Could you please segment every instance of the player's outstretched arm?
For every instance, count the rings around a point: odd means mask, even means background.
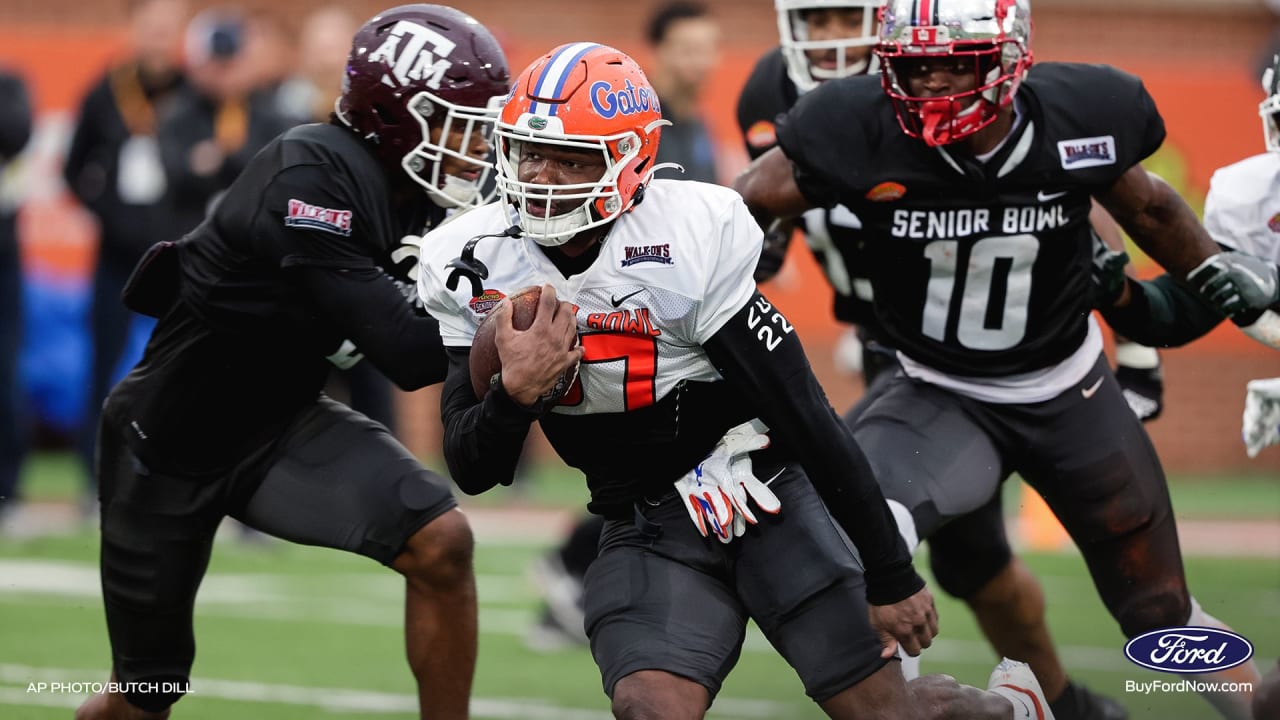
[[[866,569],[868,602],[879,607],[881,625],[910,651],[929,646],[936,629],[936,615],[928,592],[919,596],[925,583],[914,569],[910,555],[867,460],[844,424],[839,420],[813,374],[799,340],[788,321],[757,291],[748,302],[702,345],[722,376],[752,402],[773,436],[794,452],[832,515],[858,547]]]
[[[444,452],[452,479],[462,491],[470,495],[482,493],[497,485],[511,485],[528,430],[538,414],[519,405],[499,385],[491,390],[481,402],[477,400],[470,380],[470,347],[449,347],[448,351],[449,369],[441,397],[441,411],[444,430]]]
[[[417,314],[394,281],[378,268],[335,268],[309,265],[295,268],[308,294],[341,335],[352,342],[366,358],[399,387],[405,390],[415,390],[444,380],[448,367],[436,319]]]
[[[1186,278],[1195,292],[1242,327],[1252,325],[1264,310],[1280,301],[1280,269],[1273,264],[1242,253],[1222,251],[1179,195],[1161,179],[1136,166],[1127,171],[1109,188],[1098,195],[1098,199],[1129,233],[1141,248],[1177,278]]]
[[[754,161],[734,180],[733,187],[743,198],[750,212],[762,228],[769,229],[776,220],[791,220],[814,206],[801,192],[795,180],[792,162],[779,147],[775,147]]]
[[[1097,194],[1096,198],[1129,234],[1140,248],[1176,277],[1184,277],[1210,257],[1220,252],[1219,247],[1201,224],[1192,210],[1177,192],[1162,179],[1136,164],[1127,171],[1109,188]]]

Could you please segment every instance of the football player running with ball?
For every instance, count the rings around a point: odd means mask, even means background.
[[[1004,479],[1016,471],[1044,497],[1080,548],[1104,603],[1129,637],[1162,627],[1221,624],[1201,610],[1187,590],[1167,484],[1153,448],[1104,359],[1100,330],[1092,318],[1090,200],[1096,198],[1145,251],[1169,270],[1185,276],[1209,260],[1233,269],[1239,261],[1221,252],[1175,192],[1137,164],[1163,142],[1165,127],[1141,81],[1107,66],[1053,63],[1032,67],[1028,0],[893,0],[881,11],[880,76],[831,80],[799,100],[779,129],[779,146],[756,161],[736,184],[762,225],[840,203],[852,210],[869,230],[865,258],[877,316],[904,369],[856,422],[853,434],[866,453],[886,496],[907,506],[920,538],[931,538],[944,524],[993,502]],[[1225,717],[1247,717],[1247,693],[1209,696]]]
[[[930,644],[938,626],[934,607],[861,451],[823,396],[791,324],[757,289],[751,277],[763,236],[735,192],[693,181],[651,180],[662,123],[657,96],[634,60],[610,47],[577,42],[554,49],[520,74],[498,122],[497,181],[503,200],[463,215],[424,238],[420,289],[428,310],[439,319],[451,362],[442,402],[446,456],[455,481],[468,494],[511,482],[525,436],[536,420],[561,458],[585,474],[591,495],[589,509],[607,518],[599,555],[585,579],[586,631],[615,715],[620,718],[701,719],[741,651],[747,619],[751,618],[798,673],[808,694],[834,718],[936,717],[939,712],[974,718],[1051,718],[1028,667],[1004,662],[993,675],[994,692],[979,691],[936,676],[905,683],[893,654],[900,642],[911,655]],[[482,320],[492,324],[502,368],[476,390],[471,378],[471,345]],[[542,288],[536,315],[526,331],[514,329],[511,302],[492,302],[533,285]],[[836,526],[858,545],[864,572]]]
[[[76,713],[77,720],[161,720],[185,691],[195,654],[192,608],[220,521],[227,515],[275,537],[362,554],[395,570],[406,578],[405,636],[409,663],[418,685],[421,718],[460,720],[467,716],[476,652],[476,604],[471,532],[443,478],[427,470],[381,425],[322,395],[329,368],[367,359],[405,390],[443,381],[447,365],[436,322],[410,304],[418,235],[443,220],[447,210],[478,204],[497,102],[509,88],[506,60],[495,38],[473,18],[449,7],[418,4],[394,8],[374,17],[355,34],[336,111],[330,122],[298,126],[278,137],[256,156],[202,224],[176,243],[159,244],[140,264],[125,295],[133,308],[160,317],[140,364],[111,392],[102,412],[97,470],[102,502],[101,583],[113,658],[111,691],[89,698]]]

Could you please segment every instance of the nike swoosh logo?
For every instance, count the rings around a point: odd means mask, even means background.
[[[785,472],[786,468],[781,469],[766,481],[764,483],[766,486],[771,484],[773,482]]]
[[[1049,202],[1064,196],[1069,193],[1066,191],[1056,193],[1048,194],[1043,191],[1037,192],[1037,200],[1042,203]]]
[[[615,295],[611,296],[611,303],[614,308],[617,308],[628,299],[645,291],[643,288],[623,296],[620,298]]]
[[[1088,388],[1081,389],[1082,398],[1089,399],[1098,391],[1104,379],[1100,376],[1097,381],[1093,385]]]

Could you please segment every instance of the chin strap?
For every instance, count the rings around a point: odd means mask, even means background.
[[[480,235],[468,240],[461,252],[460,256],[448,262],[445,269],[452,269],[446,281],[446,285],[450,291],[455,291],[459,284],[460,279],[464,277],[471,283],[472,298],[481,296],[484,290],[482,281],[488,277],[489,272],[486,265],[474,257],[475,247],[481,239],[503,237],[518,238],[522,236],[522,231],[518,225],[514,225],[499,233]]]

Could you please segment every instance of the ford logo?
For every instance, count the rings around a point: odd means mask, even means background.
[[[1124,652],[1130,661],[1145,668],[1172,673],[1201,673],[1217,671],[1240,665],[1250,659],[1254,651],[1252,643],[1240,635],[1224,630],[1205,627],[1179,627],[1151,631],[1133,638],[1125,645]]]

